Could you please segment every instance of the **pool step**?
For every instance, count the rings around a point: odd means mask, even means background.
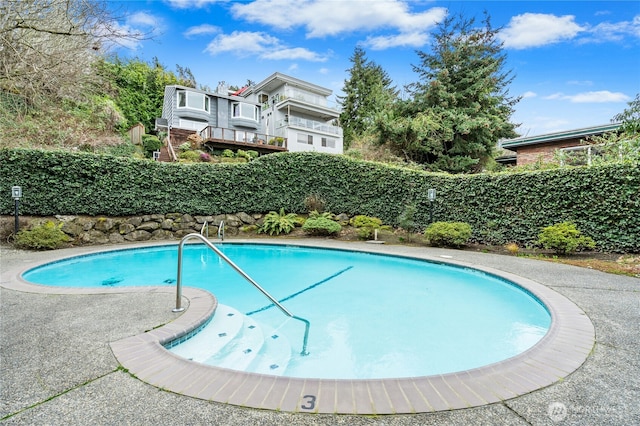
[[[175,354],[194,361],[225,368],[263,374],[282,375],[290,362],[292,348],[288,339],[269,326],[257,322],[251,317],[245,315],[233,308],[226,305],[219,304],[213,317],[209,324],[198,333],[188,340],[170,349]]]
[[[204,361],[204,363],[221,367],[244,371],[254,360],[264,344],[264,336],[262,331],[262,327],[250,318],[243,315],[243,323],[241,329],[231,341],[208,359]]]
[[[263,347],[246,371],[263,374],[280,375],[284,374],[292,355],[292,348],[290,342],[285,336],[280,334],[275,330],[269,327],[263,326],[264,340]]]
[[[170,351],[185,358],[198,362],[204,362],[231,342],[240,332],[244,322],[244,315],[233,308],[218,303],[215,314],[207,326],[188,340],[178,345],[171,348]]]

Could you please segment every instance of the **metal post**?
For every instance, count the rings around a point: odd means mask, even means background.
[[[430,200],[429,205],[430,206],[429,210],[429,218],[430,224],[433,223],[433,201]]]
[[[15,210],[14,214],[15,218],[15,222],[14,226],[16,236],[19,231],[19,200],[22,196],[22,188],[19,186],[13,186],[12,189],[12,197],[14,198],[15,202]]]
[[[433,189],[428,189],[428,197],[429,203],[430,209],[429,207],[430,213],[429,211],[430,217],[430,223],[433,223],[433,203],[436,197],[436,190],[432,188]]]
[[[14,226],[15,230],[15,235],[17,235],[19,231],[19,200],[17,197],[15,200],[15,209],[14,214],[15,218],[15,222]]]

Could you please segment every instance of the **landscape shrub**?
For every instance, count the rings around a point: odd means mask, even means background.
[[[469,224],[462,222],[435,222],[427,227],[424,233],[426,239],[429,245],[440,247],[461,247],[465,245],[471,236],[472,230],[471,226]]]
[[[308,212],[304,199],[310,194],[322,194],[326,210],[352,215],[365,215],[381,219],[385,224],[396,225],[406,205],[415,204],[414,222],[417,229],[425,229],[430,222],[428,188],[437,188],[438,198],[432,203],[434,221],[467,222],[472,228],[471,242],[499,245],[513,242],[522,247],[536,245],[541,228],[556,223],[570,221],[596,242],[598,250],[640,252],[640,168],[633,164],[612,164],[587,167],[569,167],[538,171],[467,175],[446,175],[363,161],[343,156],[315,153],[280,153],[261,156],[249,163],[190,164],[166,163],[85,153],[0,148],[0,214],[11,215],[14,209],[13,199],[9,196],[12,185],[22,185],[24,196],[20,203],[21,214],[37,216],[70,215],[101,215],[118,216],[178,212],[200,215],[220,214],[237,212],[262,213],[279,209],[299,213]]]
[[[589,237],[582,234],[572,222],[564,222],[550,226],[545,227],[539,235],[538,243],[547,249],[553,250],[559,254],[563,254],[572,253],[576,251],[595,248],[595,241]]]
[[[278,235],[282,233],[289,234],[295,227],[295,221],[298,216],[294,213],[286,214],[284,208],[281,208],[279,212],[272,211],[265,215],[263,223],[258,232],[261,233],[269,233],[269,235]]]
[[[179,154],[178,157],[179,159],[184,160],[190,162],[199,162],[201,159],[200,153],[199,153],[195,151],[187,150],[189,151],[184,151]]]
[[[161,141],[157,137],[153,135],[149,135],[145,134],[146,135],[142,135],[142,144],[144,149],[147,154],[147,156],[151,157],[154,151],[159,151],[163,145]]]
[[[370,217],[365,215],[357,215],[350,220],[350,224],[358,229],[357,234],[359,238],[364,240],[372,238],[375,234],[375,229],[382,229],[382,220],[378,218],[374,217]]]
[[[30,229],[19,231],[14,240],[16,247],[24,249],[43,250],[50,250],[63,247],[70,239],[61,229],[62,223],[56,225],[53,221],[47,221],[41,224],[36,225]]]
[[[339,233],[342,228],[340,224],[324,216],[318,216],[316,217],[311,217],[305,221],[302,227],[302,230],[311,235],[335,235]]]

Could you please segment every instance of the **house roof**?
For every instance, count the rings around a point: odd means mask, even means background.
[[[271,75],[251,88],[247,93],[251,92],[256,93],[262,90],[270,92],[284,83],[296,87],[326,96],[331,96],[332,90],[290,76],[277,72],[276,72]]]
[[[612,124],[608,124],[585,128],[564,131],[527,137],[523,137],[507,140],[501,142],[501,147],[509,149],[517,148],[523,146],[548,143],[571,139],[582,138],[590,136],[597,135],[618,130],[622,123],[614,123]]]

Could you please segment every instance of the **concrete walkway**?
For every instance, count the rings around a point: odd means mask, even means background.
[[[563,380],[546,388],[509,400],[481,407],[428,414],[371,416],[295,414],[244,408],[187,397],[158,389],[133,377],[119,365],[110,348],[110,343],[156,328],[173,320],[179,315],[170,312],[176,300],[173,290],[127,291],[104,294],[60,294],[60,289],[18,291],[17,275],[24,269],[41,262],[103,249],[107,247],[76,248],[49,252],[24,252],[2,247],[0,291],[0,418],[3,424],[61,424],[74,425],[101,424],[274,425],[409,425],[454,424],[548,425],[561,424],[590,425],[605,424],[640,425],[640,279],[616,276],[586,269],[521,258],[452,250],[392,246],[394,251],[410,255],[418,251],[435,257],[444,255],[469,264],[489,267],[519,275],[547,286],[569,298],[587,313],[596,329],[596,343],[592,354],[578,370]],[[354,249],[372,247],[363,243],[345,243]]]

